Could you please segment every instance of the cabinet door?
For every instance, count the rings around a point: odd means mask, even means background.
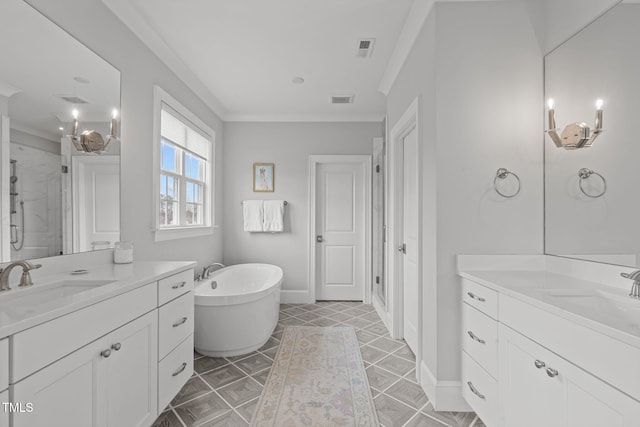
[[[95,410],[98,393],[97,375],[100,359],[100,351],[101,343],[96,342],[80,349],[12,386],[14,403],[33,404],[33,412],[13,412],[13,427],[48,427],[54,425],[63,425],[67,427],[88,427],[97,426],[97,422]],[[46,345],[43,344],[42,351],[46,351]]]
[[[500,325],[500,342],[502,363],[500,381],[501,406],[502,410],[501,426],[514,426],[611,427],[627,427],[640,424],[640,403],[564,359],[505,326]]]
[[[5,405],[0,406],[0,427],[9,427],[9,414],[7,410],[5,409]],[[8,391],[3,391],[5,392],[0,393],[0,404],[8,403],[9,401]]]
[[[506,427],[514,426],[525,427],[559,427],[564,425],[563,420],[563,387],[564,375],[559,375],[552,377],[547,373],[546,368],[557,369],[550,365],[550,352],[501,324],[500,329],[500,349],[501,363],[499,376],[500,380],[500,425]]]
[[[129,427],[146,426],[151,425],[157,416],[157,315],[154,311],[122,327],[108,335],[105,349],[111,349],[110,357],[102,359],[99,374],[101,389],[104,393],[101,397],[100,414],[101,426],[118,427],[125,426]]]

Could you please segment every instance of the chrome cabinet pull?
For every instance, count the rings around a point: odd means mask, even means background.
[[[546,371],[547,375],[552,378],[558,376],[559,372],[558,371],[550,367],[546,369]]]
[[[100,354],[102,357],[106,358],[110,357],[111,353],[111,350],[109,349],[105,349],[107,350],[103,350]]]
[[[486,300],[483,298],[478,296],[471,292],[467,292],[467,295],[473,299],[477,300],[481,302],[485,302]]]
[[[546,365],[543,361],[537,360],[535,360],[534,364],[536,368],[540,369],[545,367]]]
[[[119,351],[121,348],[121,343],[116,343],[112,345],[111,348],[112,349],[116,351]]]
[[[172,286],[172,289],[178,289],[184,287],[186,284],[186,282],[183,282],[176,284]]]
[[[467,331],[467,334],[474,340],[480,343],[480,344],[484,344],[486,343],[485,340],[481,339],[477,336],[471,331]]]
[[[187,321],[187,317],[182,317],[181,319],[177,321],[172,325],[174,328],[179,326],[183,324]]]
[[[183,362],[180,368],[171,375],[174,377],[178,375],[184,371],[187,365],[187,363],[185,362]]]
[[[471,381],[468,381],[467,383],[470,389],[475,395],[484,400],[485,399],[485,395],[481,394],[474,386]]]

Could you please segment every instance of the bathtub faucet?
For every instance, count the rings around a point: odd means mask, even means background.
[[[223,268],[226,266],[224,264],[215,262],[203,268],[202,277],[200,278],[205,279],[209,278],[211,272],[214,267],[219,267],[219,269]]]

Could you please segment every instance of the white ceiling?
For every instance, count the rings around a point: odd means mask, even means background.
[[[103,0],[125,24],[167,63],[182,62],[181,67],[202,83],[219,102],[222,107],[215,109],[226,120],[382,120],[385,112],[385,97],[378,89],[414,0],[194,0],[180,1],[158,0]],[[367,59],[356,58],[358,38],[376,38],[372,57]],[[331,105],[330,96],[356,94],[353,105]],[[302,76],[306,81],[300,85],[291,83],[293,76]]]
[[[0,63],[0,95],[8,97],[8,108],[12,127],[53,140],[59,141],[61,134],[59,127],[69,125],[72,110],[75,106],[80,112],[80,132],[85,122],[108,122],[113,108],[120,108],[120,72],[46,18],[22,0],[0,0],[0,49],[2,56]],[[53,95],[64,95],[80,96],[89,103],[76,106]],[[91,82],[85,84],[76,82],[73,77],[83,77]]]

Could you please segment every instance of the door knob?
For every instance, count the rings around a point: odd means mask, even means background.
[[[406,244],[402,243],[404,244],[402,244],[398,247],[398,251],[401,253],[406,254]]]
[[[316,238],[316,242],[318,243],[322,243],[323,241],[323,236],[321,235],[317,235]]]

